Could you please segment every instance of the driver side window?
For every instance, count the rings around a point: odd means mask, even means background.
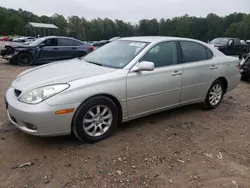
[[[176,64],[177,58],[177,49],[176,44],[174,41],[170,41],[168,42],[163,42],[158,44],[149,50],[140,61],[149,61],[154,63],[155,67],[162,67],[171,65]]]
[[[57,46],[57,39],[49,39],[45,40],[42,44],[44,44],[44,46]]]

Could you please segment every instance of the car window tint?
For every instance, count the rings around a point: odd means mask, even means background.
[[[58,46],[75,46],[74,40],[61,38],[62,39],[58,39]]]
[[[206,47],[207,55],[207,59],[209,59],[213,58],[213,54],[211,50],[207,48]]]
[[[238,38],[234,39],[234,45],[241,45],[240,39],[236,39]]]
[[[74,40],[73,44],[74,42],[74,46],[79,46],[84,44],[78,41]]]
[[[206,48],[202,45],[195,42],[187,41],[180,41],[181,46],[182,50],[183,58],[183,63],[194,62],[200,61],[207,60],[207,55]]]
[[[43,42],[42,43],[46,46],[57,46],[57,39],[48,39]]]
[[[145,55],[140,61],[149,61],[154,63],[155,65],[155,67],[161,67],[165,66],[172,65],[175,63],[176,63],[177,56],[177,52],[176,43],[171,41],[172,42],[165,42],[158,44],[148,51]]]

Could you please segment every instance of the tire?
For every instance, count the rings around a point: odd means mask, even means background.
[[[111,99],[104,96],[99,96],[91,98],[90,99],[81,104],[79,108],[77,110],[74,116],[72,124],[72,130],[74,134],[79,140],[84,141],[88,143],[92,143],[100,141],[110,137],[117,127],[118,125],[118,110],[116,105]],[[98,112],[98,108],[100,109],[99,112],[99,116],[97,116]],[[104,113],[104,109],[106,109],[106,112]],[[107,118],[107,117],[111,117],[112,118]]]
[[[21,66],[29,66],[33,65],[34,61],[33,58],[30,54],[26,53],[22,53],[18,55],[17,58],[17,64]]]
[[[214,81],[212,85],[210,87],[207,93],[206,98],[204,102],[204,105],[205,109],[210,110],[217,108],[220,104],[222,100],[225,93],[225,87],[223,81],[219,80],[215,80],[217,81]],[[215,95],[213,95],[212,92],[215,93],[217,94]],[[216,88],[221,88],[217,90],[216,89]],[[218,95],[217,96],[217,97],[214,96]],[[214,101],[213,99],[214,97]],[[219,92],[216,92],[217,91]]]
[[[245,75],[247,74],[242,74],[241,76],[241,80],[244,81],[248,81],[249,80],[249,76]]]

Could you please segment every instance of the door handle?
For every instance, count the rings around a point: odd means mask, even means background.
[[[172,74],[172,76],[177,76],[182,74],[182,72],[180,71],[174,71]]]
[[[210,68],[211,70],[216,69],[219,67],[215,65],[212,65]]]
[[[53,50],[58,50],[60,48],[53,48]]]

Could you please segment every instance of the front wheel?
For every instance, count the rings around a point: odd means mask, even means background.
[[[104,96],[98,96],[90,99],[84,102],[77,110],[73,120],[73,127],[72,127],[74,135],[80,140],[83,141],[90,143],[96,142],[104,139],[108,137],[113,133],[116,128],[118,124],[118,111],[115,103],[110,99]]]
[[[21,66],[29,66],[33,65],[34,62],[32,56],[30,54],[26,53],[22,53],[18,55],[17,58],[17,64]]]
[[[204,103],[205,108],[208,109],[208,110],[217,108],[220,104],[223,98],[224,94],[224,85],[222,81],[220,80],[216,80],[210,87],[209,89],[205,100]]]

